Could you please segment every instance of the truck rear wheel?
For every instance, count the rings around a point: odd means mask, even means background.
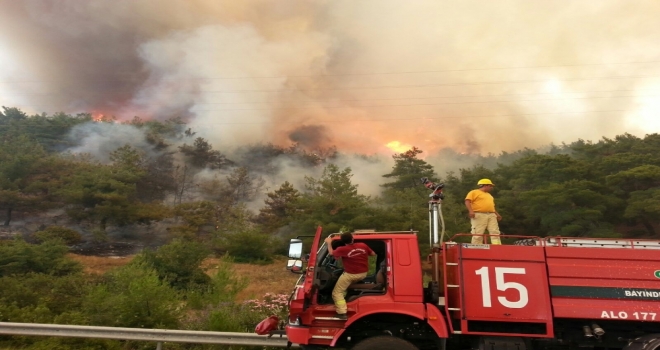
[[[385,349],[408,350],[418,350],[418,348],[413,344],[403,339],[392,336],[375,336],[361,341],[351,348],[351,350],[378,350]]]
[[[660,334],[647,334],[649,335],[642,336],[635,339],[622,349],[624,350],[660,350]]]
[[[653,342],[650,342],[647,346],[646,350],[656,350],[660,349],[660,338],[656,338]]]

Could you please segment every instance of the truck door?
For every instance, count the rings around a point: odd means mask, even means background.
[[[322,227],[318,225],[315,235],[314,240],[312,244],[307,269],[305,273],[304,283],[303,288],[306,300],[311,300],[316,288],[316,274],[318,263],[318,251],[320,244],[322,231]]]

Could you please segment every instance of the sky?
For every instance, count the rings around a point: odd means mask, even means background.
[[[640,137],[660,130],[660,2],[521,0],[476,1],[324,0],[315,1],[271,0],[21,0],[0,0],[0,105],[19,108],[28,113],[90,113],[115,117],[119,120],[185,118],[193,129],[220,149],[265,141],[284,146],[297,143],[310,149],[336,146],[341,152],[388,155],[416,146],[430,154],[445,148],[469,154],[497,153],[585,139],[595,141],[629,132]]]

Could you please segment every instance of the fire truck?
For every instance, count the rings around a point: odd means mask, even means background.
[[[377,255],[370,260],[370,272],[365,280],[350,286],[347,292],[348,320],[337,318],[331,294],[333,287],[343,271],[341,263],[328,253],[321,228],[317,228],[308,254],[304,254],[303,239],[291,239],[288,268],[301,274],[290,299],[285,331],[289,341],[306,350],[338,348],[356,350],[394,349],[400,350],[437,349],[522,350],[560,348],[591,348],[637,350],[660,350],[660,240],[501,236],[505,244],[469,244],[469,234],[459,234],[445,241],[441,207],[443,186],[423,179],[426,186],[433,191],[429,203],[429,242],[432,250],[427,259],[421,258],[417,232],[409,231],[376,232],[372,231],[353,231],[354,241],[367,244]],[[430,264],[430,277],[423,273],[425,264]],[[333,234],[334,243],[339,241],[338,234]]]

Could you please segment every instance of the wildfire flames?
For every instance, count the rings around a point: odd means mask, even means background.
[[[398,142],[400,141],[392,141],[388,143],[387,142],[386,147],[398,153],[402,153],[407,151],[410,150],[413,146],[409,144]]]
[[[102,121],[104,118],[105,117],[104,114],[100,113],[92,113],[92,118],[93,120],[99,122],[97,121]]]

